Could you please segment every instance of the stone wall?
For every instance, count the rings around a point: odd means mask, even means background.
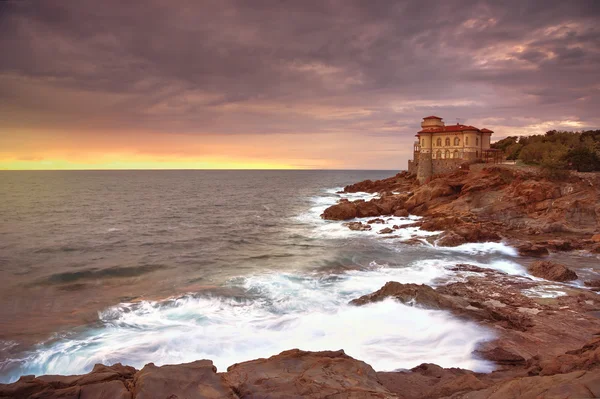
[[[418,161],[409,160],[408,163],[408,172],[412,174],[416,174],[417,172],[418,165]]]
[[[422,183],[423,182],[432,176],[432,164],[431,153],[427,152],[421,152],[419,156],[419,160],[417,170],[417,180]]]
[[[435,175],[447,173],[451,172],[459,168],[460,166],[466,160],[460,159],[435,159],[431,161],[432,163],[432,174]]]

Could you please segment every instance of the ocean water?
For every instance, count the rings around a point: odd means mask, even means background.
[[[515,250],[501,243],[468,244],[455,248],[439,248],[432,244],[408,245],[402,241],[412,238],[422,239],[432,234],[413,227],[401,228],[393,236],[351,231],[338,222],[320,220],[320,212],[341,198],[372,198],[369,194],[338,194],[343,186],[360,180],[389,177],[394,171],[85,171],[77,172],[0,172],[0,383],[13,381],[23,374],[78,374],[90,371],[95,363],[125,363],[139,368],[150,361],[158,365],[212,359],[220,372],[237,362],[274,355],[286,349],[342,350],[382,371],[410,368],[424,362],[489,372],[495,365],[471,355],[477,344],[494,338],[494,332],[437,310],[428,310],[389,301],[359,307],[349,306],[348,301],[378,289],[388,281],[437,284],[456,278],[448,267],[466,262],[518,275],[528,275]],[[411,224],[417,217],[386,218],[386,226]]]

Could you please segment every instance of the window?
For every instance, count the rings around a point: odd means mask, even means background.
[[[438,138],[436,142],[437,147],[438,146],[439,146],[443,145],[440,143],[442,143],[441,138]]]
[[[479,143],[479,139],[480,138],[476,137],[476,144],[478,147]]]
[[[455,137],[454,141],[454,145],[456,146],[460,145],[460,139],[457,137]]]
[[[442,153],[441,150],[438,150],[436,154],[436,158],[439,159],[443,158],[442,157]]]
[[[458,157],[459,159],[459,154],[458,150],[456,150],[454,151],[454,155],[453,157],[457,159]]]
[[[426,140],[422,139],[422,146],[425,146],[425,141]]]
[[[448,150],[446,150],[445,154],[445,158],[448,158],[446,159],[450,158],[450,151]]]
[[[450,138],[446,138],[445,140],[445,144],[446,146],[450,146],[451,140],[450,142]]]
[[[469,143],[468,137],[465,137],[465,145],[468,145]]]

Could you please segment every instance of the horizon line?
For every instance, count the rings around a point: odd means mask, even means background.
[[[262,168],[253,169],[245,168],[186,168],[148,168],[140,169],[142,168],[124,169],[114,169],[108,168],[110,169],[0,169],[0,172],[42,172],[63,171],[61,172],[70,171],[392,171],[396,170],[403,171],[406,169],[362,169],[358,168],[342,169],[319,169],[293,168],[295,169],[285,168],[280,169]]]

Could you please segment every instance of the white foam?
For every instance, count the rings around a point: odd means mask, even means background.
[[[519,255],[516,249],[507,245],[507,244],[500,242],[485,242],[483,243],[468,243],[464,244],[454,247],[443,247],[435,246],[435,248],[446,251],[458,252],[475,255],[481,254],[498,253],[515,257]]]
[[[243,279],[242,284],[254,296],[244,300],[187,296],[161,302],[123,303],[99,314],[103,327],[41,347],[24,359],[18,374],[75,374],[89,371],[95,363],[122,363],[140,367],[149,362],[159,365],[187,362],[205,358],[212,359],[221,372],[234,363],[273,355],[287,349],[322,350],[344,349],[348,355],[366,361],[379,371],[413,367],[424,362],[431,362],[446,367],[459,367],[485,372],[492,370],[492,363],[473,358],[471,353],[480,342],[494,338],[491,332],[475,324],[456,319],[445,312],[410,307],[391,300],[362,307],[348,306],[349,300],[378,289],[389,280],[424,283],[448,273],[442,261],[416,262],[406,268],[398,269],[372,264],[369,270],[352,271],[334,278],[319,275],[271,274],[258,275]]]

